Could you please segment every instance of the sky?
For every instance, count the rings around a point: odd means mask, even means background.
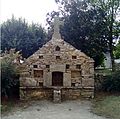
[[[2,22],[6,21],[6,20],[11,18],[13,14],[16,18],[21,18],[19,17],[25,18],[28,23],[32,23],[32,22],[41,24],[44,28],[45,27],[46,21],[46,15],[47,13],[52,11],[54,10],[56,11],[58,9],[56,4],[55,1],[56,0],[0,0],[1,4],[0,2],[0,22]],[[120,16],[119,14],[117,19],[119,19],[120,21]]]
[[[1,13],[0,14],[1,18],[1,22],[7,21],[6,20],[11,18],[13,14],[16,18],[21,18],[19,17],[25,18],[28,23],[33,23],[31,22],[42,24],[40,25],[45,26],[46,22],[46,15],[49,11],[50,12],[54,10],[57,10],[57,6],[55,2],[55,0],[0,0],[1,4],[0,5],[1,11],[0,9]]]

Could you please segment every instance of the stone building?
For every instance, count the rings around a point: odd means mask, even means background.
[[[51,40],[48,42],[41,48],[37,51],[24,62],[21,67],[20,82],[20,98],[23,99],[32,99],[30,98],[39,99],[44,98],[48,99],[59,100],[70,99],[74,99],[82,97],[89,97],[93,98],[94,96],[94,63],[93,59],[89,57],[82,52],[63,40],[60,35],[59,30],[59,25],[58,18],[55,18],[56,22],[54,26],[54,32]]]

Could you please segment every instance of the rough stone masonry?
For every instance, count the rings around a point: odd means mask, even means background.
[[[20,99],[53,99],[55,102],[55,99],[59,100],[71,99],[75,99],[83,97],[89,98],[93,98],[94,96],[94,60],[85,54],[68,43],[63,40],[65,39],[61,39],[61,36],[59,32],[59,27],[60,25],[59,18],[55,18],[54,31],[52,38],[49,42],[48,42],[41,48],[32,55],[23,63],[21,67],[20,82]],[[60,97],[59,94],[55,94],[53,93],[58,91],[59,89]],[[57,95],[57,97],[54,96]]]

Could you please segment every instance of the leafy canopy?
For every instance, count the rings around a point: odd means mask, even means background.
[[[61,33],[63,38],[68,42],[74,46],[78,49],[84,52],[95,60],[95,66],[96,66],[100,65],[103,61],[104,57],[103,52],[107,51],[108,48],[107,45],[108,30],[106,22],[104,21],[105,13],[102,9],[98,7],[94,7],[92,4],[87,1],[74,0],[70,1],[62,0],[56,0],[57,5],[58,4],[60,11],[58,12],[53,11],[53,12],[48,14],[47,20],[51,27],[52,17],[53,19],[55,15],[60,15],[64,21],[64,25],[65,26],[61,27]]]
[[[7,47],[8,51],[9,49],[14,48],[18,51],[20,51],[21,49],[23,57],[27,58],[27,57],[31,55],[37,50],[38,50],[38,48],[42,46],[45,41],[46,36],[46,32],[45,31],[40,25],[32,23],[31,25],[28,25],[25,20],[20,18],[18,19],[17,19],[13,16],[11,17],[13,18],[8,20],[2,24],[1,25],[1,50],[4,52]]]

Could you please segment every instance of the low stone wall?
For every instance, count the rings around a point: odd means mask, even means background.
[[[70,99],[68,100],[74,99],[87,98],[94,98],[94,88],[63,88],[62,91],[62,99],[65,100]]]
[[[35,100],[42,99],[52,99],[53,91],[54,90],[46,88],[34,87],[36,88],[33,87],[29,88],[31,87],[28,88],[24,87],[26,88],[21,87],[23,88],[20,88],[20,99],[23,100],[27,100],[31,99]]]
[[[62,100],[65,100],[69,99],[69,100],[73,99],[77,99],[81,98],[81,89],[74,89],[70,88],[72,89],[68,88],[64,88],[63,90],[62,88]]]
[[[30,88],[29,86],[29,88],[25,87],[21,87],[20,90],[20,99],[23,100],[32,100],[30,99],[34,100],[43,99],[48,99],[53,100],[53,90],[55,89],[51,88],[47,88],[33,87]],[[87,98],[93,98],[94,96],[94,90],[93,88],[89,89],[85,88],[87,89],[79,88],[62,88],[61,91],[61,96],[62,100],[68,100],[79,99],[83,97],[84,99],[84,97]]]
[[[87,98],[94,98],[94,87],[85,87],[87,88],[83,88],[81,94],[82,97]]]

